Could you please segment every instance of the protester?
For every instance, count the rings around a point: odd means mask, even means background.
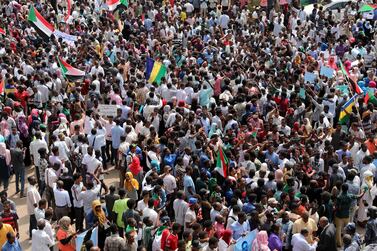
[[[15,237],[15,233],[12,227],[8,224],[4,224],[2,218],[0,218],[0,244],[3,248],[3,245],[7,242],[8,238],[8,233],[11,233],[13,237],[14,235]]]
[[[374,5],[353,1],[336,5],[338,9],[302,1],[208,1],[44,1],[2,1],[0,28],[0,91],[1,95],[0,138],[0,179],[5,191],[14,185],[8,181],[15,174],[15,191],[27,197],[30,232],[37,227],[36,218],[54,221],[60,219],[61,223],[57,235],[60,250],[73,250],[74,233],[96,228],[100,232],[96,246],[82,242],[82,248],[102,249],[110,235],[124,241],[125,250],[162,249],[212,250],[233,248],[233,244],[250,248],[285,250],[335,249],[334,244],[350,249],[364,241],[370,246],[376,243],[373,233],[373,208],[376,204],[377,187],[375,183],[377,158],[376,135],[377,124],[376,72],[377,34],[375,30]],[[15,205],[1,196],[0,214],[14,217]],[[24,187],[24,173],[33,167],[28,186]],[[115,236],[116,230],[110,223],[116,223],[119,238]],[[75,220],[72,227],[65,216]],[[359,240],[364,228],[368,234]]]
[[[37,222],[37,229],[33,229],[32,234],[32,240],[33,238],[32,245],[32,251],[40,250],[43,251],[49,251],[50,249],[54,244],[54,240],[50,238],[50,237],[45,231],[46,224],[44,219],[39,219]]]
[[[71,251],[75,250],[74,240],[76,236],[76,234],[74,230],[71,225],[71,221],[69,217],[67,216],[63,216],[59,221],[59,229],[58,229],[56,234],[56,238],[58,242],[58,246],[59,250],[66,251]]]
[[[7,240],[5,244],[2,247],[2,251],[14,250],[15,251],[22,251],[21,245],[20,244],[13,232],[8,232],[6,235]]]
[[[37,208],[38,204],[38,203],[41,199],[41,197],[36,186],[37,182],[36,178],[34,176],[30,176],[28,179],[29,185],[27,192],[27,209],[29,217],[29,238],[32,239],[32,230],[37,228],[37,222],[35,214],[35,208]]]

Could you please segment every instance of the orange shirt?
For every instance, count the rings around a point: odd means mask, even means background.
[[[369,139],[364,142],[367,147],[367,150],[368,148],[370,154],[373,155],[373,154],[377,149],[376,144],[377,146],[377,142],[375,138],[372,142]]]
[[[64,245],[59,241],[65,239],[68,237],[68,233],[64,231],[61,229],[60,228],[57,232],[56,237],[59,242],[58,243],[58,247],[60,251],[75,251],[75,246],[73,241],[73,237],[71,240],[68,244]]]

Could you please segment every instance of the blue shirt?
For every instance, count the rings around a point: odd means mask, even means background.
[[[264,153],[265,159],[266,159],[270,160],[273,164],[278,165],[279,163],[279,158],[278,154],[277,154],[274,152],[273,151],[270,155],[269,151],[265,151]]]
[[[92,209],[90,212],[90,213],[87,214],[85,218],[86,220],[87,228],[90,228],[94,226],[94,224],[98,222],[98,218],[94,213]],[[102,206],[102,210],[103,210],[107,218],[108,214],[106,207]]]
[[[187,198],[193,197],[192,196],[189,192],[188,188],[191,187],[192,187],[192,191],[195,195],[196,191],[195,190],[195,185],[191,177],[192,176],[185,175],[184,178],[183,183],[184,187],[184,191]]]
[[[8,241],[3,245],[2,250],[3,251],[22,251],[22,249],[17,239],[14,240],[16,241],[12,244],[11,245]]]
[[[114,149],[118,149],[120,145],[120,138],[123,134],[124,136],[124,130],[121,126],[117,125],[111,129],[112,139],[112,146]]]

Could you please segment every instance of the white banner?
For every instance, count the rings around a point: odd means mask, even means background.
[[[116,117],[117,113],[118,106],[117,105],[113,105],[99,104],[98,107],[99,114],[105,117],[110,116]]]
[[[74,41],[75,43],[78,39],[78,36],[71,35],[57,30],[55,30],[53,34],[54,34],[57,39],[60,38],[64,39],[62,40],[64,41],[71,46],[74,46]]]

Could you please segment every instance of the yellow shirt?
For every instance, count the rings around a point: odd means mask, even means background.
[[[317,226],[314,220],[310,218],[309,219],[307,223],[304,222],[302,218],[300,218],[294,222],[292,230],[292,234],[299,233],[300,233],[302,229],[307,228],[309,232],[309,236],[308,236],[307,240],[309,243],[313,243],[313,232],[316,232],[317,230]]]
[[[2,228],[0,230],[0,246],[2,247],[5,243],[7,241],[7,237],[6,236],[8,232],[12,232],[14,235],[15,233],[11,225],[7,224],[3,224]]]
[[[181,21],[185,22],[184,21],[187,19],[187,15],[183,10],[180,14]]]

